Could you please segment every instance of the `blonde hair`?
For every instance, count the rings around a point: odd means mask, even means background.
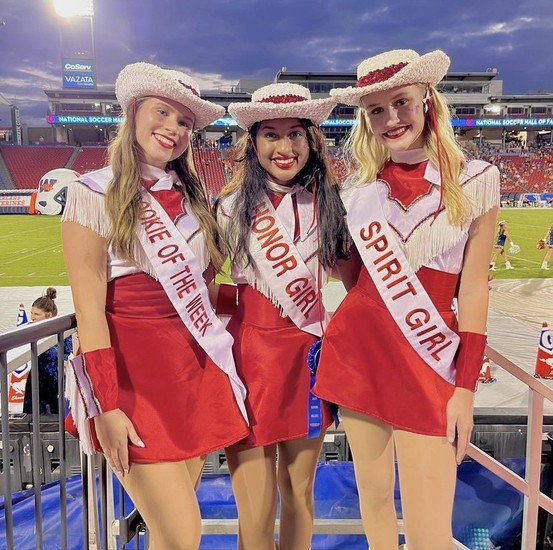
[[[430,94],[427,100],[428,110],[423,131],[424,143],[424,150],[429,159],[440,171],[444,197],[444,204],[449,220],[452,225],[462,226],[470,220],[471,208],[470,200],[461,186],[459,180],[466,163],[464,155],[454,135],[446,100],[433,86],[426,86],[421,84]],[[348,160],[357,166],[354,176],[359,184],[373,182],[384,165],[390,158],[390,151],[376,139],[370,127],[367,114],[363,108],[359,108],[357,114],[357,123],[353,127],[346,141],[344,149]],[[439,139],[434,130],[436,126],[439,130]],[[429,123],[432,116],[434,117],[434,124]],[[442,162],[440,167],[439,156]],[[440,147],[440,155],[437,154]]]
[[[136,129],[135,114],[145,98],[141,98],[129,106],[119,127],[116,137],[110,142],[108,150],[109,163],[112,167],[113,177],[105,196],[105,204],[110,224],[107,240],[112,247],[115,254],[126,260],[136,264],[133,255],[137,243],[136,228],[142,212],[141,195],[143,184],[139,163],[142,159],[142,149],[136,139]],[[218,237],[218,229],[211,212],[206,193],[195,169],[191,144],[180,157],[168,163],[167,168],[175,171],[183,185],[182,192],[185,199],[189,202],[191,210],[197,218],[205,239],[212,265],[219,272],[225,260],[217,245]]]

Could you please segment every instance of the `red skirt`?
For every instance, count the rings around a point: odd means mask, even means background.
[[[316,337],[300,330],[288,317],[281,317],[279,310],[265,297],[249,285],[239,285],[239,305],[227,328],[234,338],[234,354],[238,373],[247,388],[246,406],[250,422],[250,434],[239,443],[254,446],[265,446],[278,442],[306,437],[308,433],[308,405],[310,378],[307,362],[307,354]],[[333,422],[327,405],[323,403],[322,432]]]
[[[406,340],[382,300],[367,271],[363,267],[356,285],[347,295],[333,316],[324,336],[314,393],[323,399],[376,418],[396,428],[422,434],[444,436],[446,432],[446,405],[453,393],[455,386],[447,382],[423,361]],[[457,287],[458,275],[422,267],[416,274],[448,327],[457,330],[456,317],[450,308]]]
[[[160,284],[148,275],[141,273],[118,278],[108,283],[106,313],[112,345],[116,351],[119,391],[118,406],[131,420],[139,436],[145,444],[145,449],[129,444],[130,462],[149,463],[181,460],[204,455],[223,448],[241,439],[249,432],[235,400],[228,377],[213,363],[186,328]],[[101,450],[94,433],[95,449]]]

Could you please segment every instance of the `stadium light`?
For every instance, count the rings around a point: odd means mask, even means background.
[[[76,16],[93,18],[94,13],[93,0],[54,0],[54,9],[59,16],[67,18]]]

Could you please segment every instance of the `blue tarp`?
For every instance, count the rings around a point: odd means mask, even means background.
[[[470,548],[475,550],[495,548],[507,549],[520,547],[518,540],[521,531],[523,499],[521,494],[476,463],[466,462],[459,467],[454,512],[454,536]],[[315,517],[320,518],[359,518],[358,496],[351,462],[332,462],[318,465],[315,487]],[[198,493],[203,518],[236,518],[236,511],[228,474],[204,476]],[[35,549],[34,526],[34,498],[32,489],[13,494],[14,526],[17,550],[31,550]],[[42,488],[44,549],[60,548],[59,484],[50,484]],[[70,550],[80,550],[82,546],[81,483],[77,476],[68,480],[67,491],[69,546]],[[313,550],[330,549],[367,550],[367,544],[363,536],[340,536],[318,535],[313,538]],[[236,536],[203,536],[201,549],[236,549]],[[524,459],[504,460],[505,465],[520,475],[524,475]],[[0,519],[0,548],[5,548],[5,524],[2,501],[0,505],[2,512]],[[397,511],[401,511],[398,487],[396,483],[395,497]],[[130,500],[126,505],[126,514],[133,508]]]

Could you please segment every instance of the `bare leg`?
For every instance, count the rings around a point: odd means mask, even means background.
[[[280,547],[284,549],[305,550],[310,548],[314,519],[313,503],[314,499],[313,488],[317,462],[324,437],[324,434],[315,439],[299,439],[282,442],[278,444],[278,484],[281,500],[281,516],[279,538]]]
[[[199,485],[204,464],[206,459],[206,455],[205,455],[191,459],[185,461],[189,471],[190,478],[193,484],[195,492],[197,490]]]
[[[398,532],[397,521],[394,504],[394,492],[395,474],[392,429],[389,425],[361,413],[347,409],[341,407],[341,416],[347,437],[352,450],[356,480],[359,494],[361,514],[365,532],[369,541],[371,550],[389,550],[397,548],[398,542]]]
[[[276,452],[276,446],[272,445],[265,447],[252,447],[240,445],[235,445],[225,449],[233,488],[238,510],[239,527],[238,550],[274,550],[274,535],[277,501]]]
[[[455,448],[443,437],[422,435],[395,429],[394,438],[398,463],[406,540],[409,550],[449,550],[453,549],[452,526],[452,514],[457,468],[455,457]]]
[[[201,536],[201,519],[198,504],[186,461],[149,464],[132,463],[129,473],[120,480],[144,519],[151,533],[150,550],[198,550]]]

